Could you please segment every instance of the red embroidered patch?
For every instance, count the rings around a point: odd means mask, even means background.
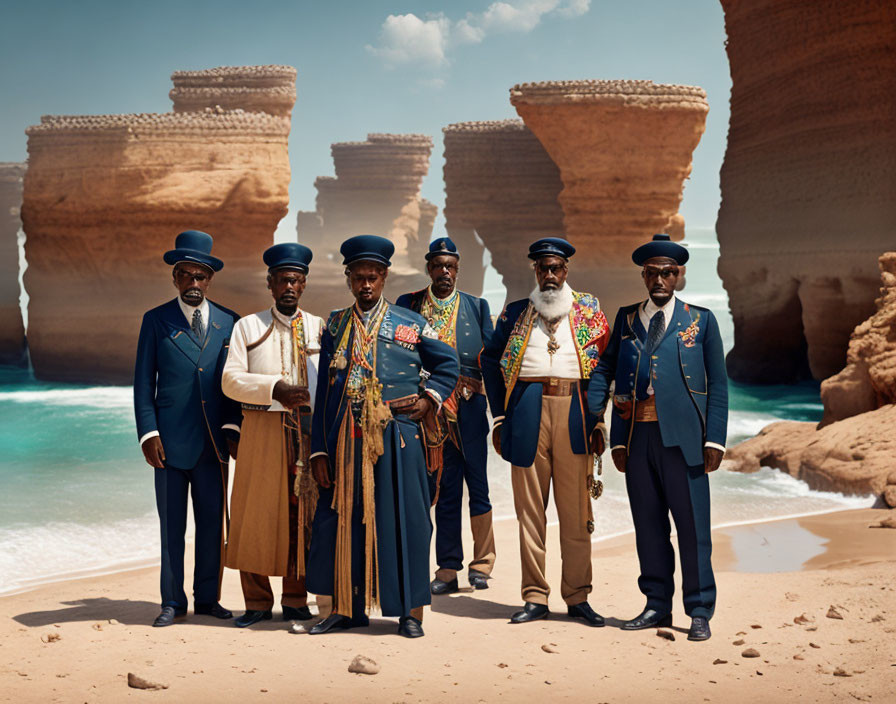
[[[413,344],[419,343],[419,335],[417,330],[413,327],[405,325],[398,325],[395,329],[395,334],[394,339],[399,342],[403,342]]]

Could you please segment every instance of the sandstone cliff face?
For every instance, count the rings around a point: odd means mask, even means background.
[[[889,252],[880,257],[882,287],[875,314],[855,328],[849,344],[848,365],[844,370],[823,382],[821,395],[824,403],[824,416],[821,424],[786,422],[776,423],[763,430],[758,436],[729,449],[725,461],[736,471],[754,471],[761,466],[776,467],[806,481],[812,488],[850,493],[879,493],[890,506],[896,505],[896,483],[896,432],[896,273],[896,252]]]
[[[578,251],[570,275],[571,285],[596,294],[611,319],[618,307],[645,298],[644,286],[631,260],[631,251],[658,232],[681,235],[681,218],[677,216],[685,180],[690,173],[692,154],[704,131],[708,107],[703,90],[697,87],[655,84],[649,81],[559,81],[516,85],[510,90],[510,101],[559,168],[564,187],[558,198],[563,210],[566,235]]]
[[[128,383],[132,377],[134,353],[142,312],[175,296],[170,269],[161,259],[163,252],[171,248],[178,231],[200,228],[216,238],[213,253],[226,263],[212,283],[209,298],[244,314],[270,305],[259,255],[271,244],[278,221],[287,213],[289,172],[287,145],[290,123],[287,117],[260,112],[205,110],[201,112],[128,115],[44,117],[40,125],[28,128],[29,167],[25,178],[22,217],[27,238],[25,286],[30,296],[28,342],[36,375],[41,378],[93,382]]]
[[[0,163],[0,364],[15,365],[22,365],[26,362],[25,341],[25,334],[20,307],[19,264],[18,234],[21,228],[20,209],[22,201],[23,182],[26,165],[19,163]]]
[[[198,112],[207,108],[229,110],[240,109],[249,112],[262,112],[274,115],[290,117],[296,98],[296,69],[290,66],[267,65],[260,66],[220,67],[206,70],[174,72],[171,77],[175,87],[169,92],[175,112]]]
[[[876,259],[893,245],[896,228],[896,118],[896,4],[888,0],[758,0],[751,2],[723,0],[732,86],[728,145],[721,173],[722,200],[717,226],[720,248],[719,272],[728,292],[735,329],[735,345],[728,358],[729,375],[743,382],[782,383],[810,375],[821,380],[843,368],[850,331],[872,312],[877,285]]]
[[[420,197],[420,185],[429,168],[432,139],[426,135],[404,134],[370,134],[365,142],[334,143],[331,148],[336,177],[320,177],[314,182],[318,193],[315,212],[299,212],[297,220],[298,240],[313,249],[315,256],[312,266],[313,286],[310,280],[302,304],[322,314],[331,309],[348,303],[339,247],[346,238],[360,234],[377,234],[389,238],[396,246],[386,295],[391,301],[405,291],[421,288],[429,283],[423,255],[427,249],[437,210],[436,206]]]
[[[857,326],[853,332],[848,346],[847,365],[841,372],[822,382],[821,395],[825,409],[822,426],[890,404],[896,404],[896,252],[887,252],[879,260],[881,275],[881,295],[875,302],[877,310],[871,317]]]
[[[484,270],[481,264],[484,245],[491,253],[492,264],[501,275],[507,291],[507,302],[526,297],[534,285],[531,262],[527,257],[528,245],[542,236],[564,236],[563,212],[557,199],[562,187],[559,170],[536,137],[520,120],[454,123],[444,129],[445,216],[447,233],[456,243],[463,258],[459,282],[461,288],[472,293],[481,293]]]

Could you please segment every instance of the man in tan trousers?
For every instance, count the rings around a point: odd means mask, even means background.
[[[604,626],[604,619],[591,608],[586,599],[592,588],[591,549],[590,537],[593,527],[588,480],[592,472],[593,452],[601,453],[605,445],[603,424],[588,413],[584,394],[589,377],[609,339],[609,328],[596,296],[574,291],[566,283],[569,261],[576,249],[564,239],[546,237],[530,245],[537,285],[528,298],[507,305],[498,320],[494,334],[481,353],[480,360],[488,401],[494,418],[493,441],[497,452],[512,465],[512,484],[519,527],[524,608],[511,616],[511,623],[523,623],[548,617],[549,586],[545,576],[546,508],[552,483],[559,520],[562,567],[561,593],[569,616],[582,619],[590,626]]]
[[[268,285],[274,299],[273,308],[242,318],[242,324],[234,328],[222,379],[223,392],[243,405],[240,452],[237,460],[231,502],[231,522],[224,565],[239,571],[247,611],[235,620],[235,626],[246,627],[270,617],[274,599],[269,576],[283,577],[282,604],[284,620],[310,620],[305,583],[305,559],[310,541],[310,528],[318,490],[310,474],[308,458],[311,405],[316,385],[322,319],[298,308],[312,255],[308,248],[292,242],[271,246],[262,257],[269,268]]]

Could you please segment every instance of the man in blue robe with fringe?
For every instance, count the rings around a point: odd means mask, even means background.
[[[333,613],[310,629],[312,636],[368,624],[367,612],[378,605],[384,616],[399,616],[399,633],[407,637],[422,637],[423,607],[431,602],[428,574],[431,531],[425,432],[420,421],[436,411],[455,388],[460,373],[454,349],[440,340],[420,315],[388,303],[382,295],[395,246],[387,239],[372,235],[361,235],[345,241],[340,249],[355,304],[330,314],[322,336],[319,367],[321,371],[312,423],[311,466],[321,490],[312,527],[307,583],[310,593],[333,596]]]

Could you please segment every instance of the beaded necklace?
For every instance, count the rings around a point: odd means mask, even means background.
[[[425,298],[421,306],[421,314],[428,322],[438,335],[438,339],[456,348],[456,325],[459,295],[456,288],[451,295],[444,299],[439,299],[432,294],[432,289],[428,286]]]

